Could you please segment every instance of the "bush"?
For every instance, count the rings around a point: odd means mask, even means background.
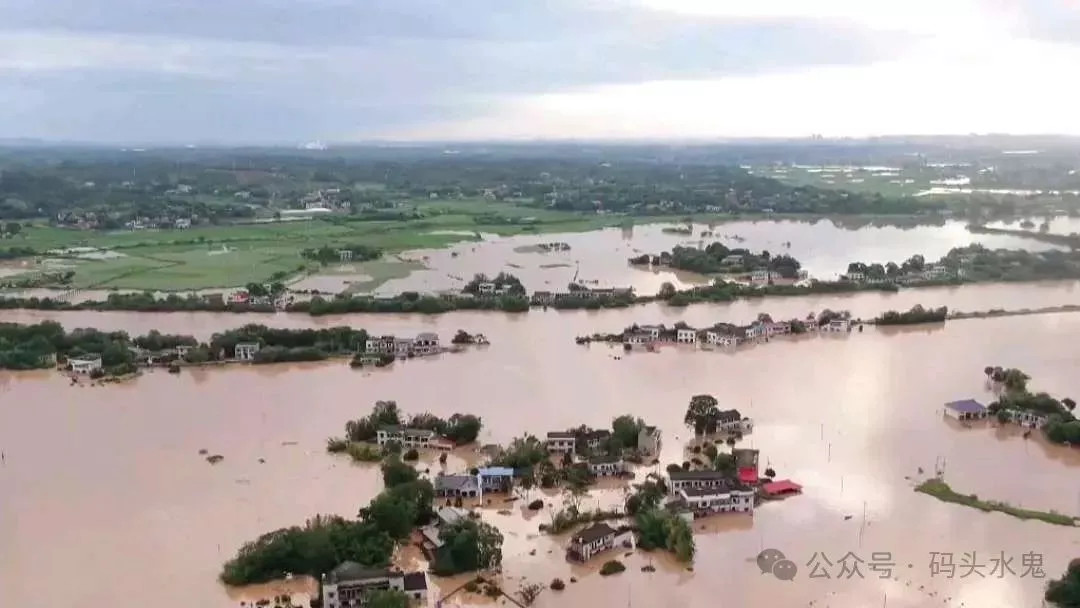
[[[475,593],[479,591],[479,587],[476,581],[475,580],[467,582],[464,587],[465,591],[471,593]]]
[[[542,509],[544,506],[544,501],[541,499],[536,499],[529,503],[528,509],[534,511]]]
[[[565,589],[566,585],[561,579],[555,577],[550,584],[550,588],[556,591],[560,591]]]
[[[677,464],[672,464],[667,465],[666,469],[669,474],[680,472],[684,469]]]
[[[405,452],[402,458],[406,461],[415,461],[419,459],[419,452],[415,448],[411,448]]]
[[[619,560],[609,560],[603,564],[600,570],[600,575],[605,576],[613,575],[625,571],[625,567]]]
[[[346,450],[354,462],[379,462],[382,458],[381,454],[373,446],[362,443],[349,443]]]
[[[348,449],[349,445],[345,439],[339,438],[327,438],[327,453],[343,453]]]

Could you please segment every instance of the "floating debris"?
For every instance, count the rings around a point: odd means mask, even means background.
[[[215,454],[207,457],[206,460],[211,464],[216,464],[222,461],[225,458],[219,454]]]

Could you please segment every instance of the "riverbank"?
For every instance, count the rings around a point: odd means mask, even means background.
[[[916,492],[926,494],[942,501],[965,506],[987,512],[999,512],[1019,519],[1028,520],[1034,519],[1055,525],[1076,527],[1078,519],[1074,517],[1051,511],[1041,511],[1022,509],[1003,502],[982,500],[975,494],[965,495],[956,492],[944,481],[939,478],[931,478],[924,481],[915,487]]]

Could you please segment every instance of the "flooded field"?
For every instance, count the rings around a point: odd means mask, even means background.
[[[917,253],[933,261],[953,248],[977,242],[989,247],[1037,250],[1053,248],[1047,244],[1015,237],[971,234],[963,222],[948,222],[945,226],[865,227],[854,230],[839,227],[826,219],[813,223],[789,221],[732,222],[714,226],[694,225],[692,236],[672,234],[659,225],[613,228],[594,232],[511,237],[459,244],[446,249],[409,252],[409,259],[422,259],[427,267],[404,278],[387,280],[373,291],[380,294],[393,294],[408,290],[431,291],[459,288],[477,273],[494,274],[503,270],[520,278],[529,290],[562,289],[574,278],[607,286],[632,286],[642,293],[655,293],[662,283],[670,281],[681,288],[706,280],[698,275],[628,267],[626,259],[645,253],[658,253],[676,246],[703,246],[719,240],[727,246],[789,254],[800,260],[812,276],[831,280],[846,270],[851,261],[899,263]],[[537,243],[566,242],[571,250],[543,254],[535,251]],[[704,231],[712,231],[712,236],[701,237]]]
[[[69,608],[127,605],[234,607],[268,589],[226,590],[215,581],[221,564],[246,540],[321,512],[351,516],[382,487],[378,470],[323,453],[327,436],[340,434],[345,420],[365,415],[377,399],[395,399],[405,411],[468,412],[483,416],[483,443],[575,425],[607,426],[614,416],[629,412],[661,427],[664,437],[662,464],[681,460],[687,430],[681,422],[690,395],[707,392],[754,419],[756,428],[740,445],[762,450],[762,464],[806,486],[804,496],[761,506],[753,516],[716,517],[695,524],[698,553],[692,573],[655,554],[629,556],[625,573],[609,578],[596,574],[603,559],[573,567],[561,557],[565,539],[537,535],[548,513],[523,513],[519,505],[494,504],[482,516],[502,530],[509,591],[523,578],[545,585],[554,577],[578,579],[559,594],[545,589],[535,606],[825,606],[851,608],[866,606],[1004,608],[1039,605],[1044,580],[1023,571],[1021,554],[1039,554],[1047,576],[1057,576],[1080,551],[1080,531],[947,505],[911,490],[920,473],[944,462],[946,479],[956,490],[1026,507],[1080,515],[1080,451],[1046,445],[1008,430],[954,425],[942,419],[942,403],[963,398],[992,399],[981,372],[986,365],[1016,366],[1033,375],[1032,389],[1076,397],[1080,315],[1065,314],[949,322],[946,326],[904,328],[773,342],[728,355],[675,347],[624,356],[620,348],[574,346],[573,336],[643,322],[748,320],[762,310],[780,316],[847,307],[860,317],[920,303],[968,310],[1076,303],[1075,283],[1015,286],[996,285],[846,297],[777,299],[675,310],[652,306],[601,312],[532,313],[525,315],[458,313],[428,318],[383,315],[330,318],[261,315],[258,322],[293,327],[347,323],[380,332],[483,330],[493,345],[458,356],[413,360],[382,370],[356,372],[340,362],[148,374],[127,385],[78,388],[52,373],[0,374],[0,605]],[[4,321],[58,320],[67,326],[196,333],[202,337],[251,320],[233,315],[2,311]],[[811,578],[808,563],[816,552],[835,562],[849,550],[869,562],[871,552],[890,552],[897,565],[886,579],[862,566],[862,578]],[[800,567],[794,582],[762,575],[751,558],[767,547],[781,550]],[[932,552],[953,553],[959,570],[953,578],[929,570]],[[622,488],[612,484],[582,499],[585,506],[621,501]],[[972,552],[986,576],[963,576],[962,554]],[[1004,551],[1015,573],[991,574],[989,563]],[[450,460],[451,470],[476,457],[467,451]],[[218,465],[207,464],[199,449],[225,456]],[[418,556],[407,551],[402,561],[419,567]],[[430,456],[420,469],[439,470]]]

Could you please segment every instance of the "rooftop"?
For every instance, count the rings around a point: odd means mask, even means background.
[[[686,481],[725,480],[730,477],[725,473],[719,471],[703,470],[698,471],[681,471],[673,472],[669,474],[671,481]]]
[[[595,541],[610,535],[616,534],[616,530],[605,523],[595,523],[583,529],[572,537],[571,542],[578,544],[588,544]]]
[[[483,467],[478,469],[478,475],[482,477],[513,477],[514,473],[514,469],[507,467]]]
[[[467,490],[478,491],[477,479],[471,475],[464,475],[452,474],[450,475],[440,475],[434,478],[434,488],[437,490],[469,491]]]
[[[427,588],[427,581],[425,573],[421,571],[422,572],[409,572],[404,574],[403,581],[404,590],[408,592],[415,591],[425,591]]]
[[[416,339],[420,341],[431,341],[438,340],[438,334],[430,332],[425,332],[418,334]]]
[[[425,429],[415,429],[388,425],[386,426],[381,426],[378,430],[383,432],[392,434],[397,433],[401,433],[405,435],[418,436],[434,436],[436,432]]]
[[[575,437],[574,433],[567,431],[553,431],[546,434],[547,439],[574,439]]]
[[[612,455],[601,455],[590,458],[589,457],[588,464],[610,464],[620,462],[621,460],[618,456]]]
[[[386,569],[374,569],[366,567],[356,562],[347,561],[342,563],[332,570],[327,576],[327,582],[332,584],[335,583],[370,580],[389,577],[394,573],[390,570]]]
[[[717,488],[687,488],[680,490],[680,493],[687,497],[696,497],[713,496],[722,494],[726,494],[732,491],[748,491],[749,489],[737,483],[730,483]]]
[[[762,490],[767,494],[774,495],[779,494],[798,493],[802,491],[802,486],[789,480],[780,480],[773,482],[767,483],[762,486]]]
[[[722,422],[732,422],[742,420],[743,417],[739,411],[735,409],[729,410],[721,410],[718,416],[718,420]]]
[[[946,403],[945,407],[956,412],[966,414],[977,414],[986,412],[986,407],[980,403],[972,399],[967,399]]]

